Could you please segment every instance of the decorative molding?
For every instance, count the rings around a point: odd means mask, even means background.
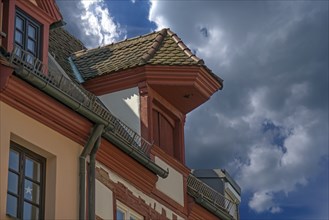
[[[125,179],[132,183],[139,189],[143,191],[148,194],[152,192],[154,188],[158,178],[156,174],[155,174],[133,159],[127,154],[122,151],[109,142],[107,141],[102,141],[100,148],[97,153],[96,158],[99,162],[103,164],[114,172],[119,174]]]
[[[203,220],[205,219],[210,220],[219,220],[219,218],[195,202],[193,198],[189,196],[188,197],[189,216],[188,219],[195,220]]]
[[[188,213],[187,206],[185,207],[182,206],[171,198],[164,193],[157,189],[154,189],[153,194],[155,195],[150,197],[158,198],[157,199],[158,201],[162,201],[164,203],[173,210],[176,210],[174,211],[182,216],[187,216]],[[185,194],[184,195],[185,197]]]
[[[144,67],[139,67],[131,69],[130,69],[111,74],[105,75],[91,79],[83,83],[83,86],[88,90],[98,96],[130,88],[138,86],[138,84],[145,81]]]
[[[13,70],[14,69],[4,64],[8,64],[6,63],[2,64],[2,60],[0,60],[1,61],[0,66],[1,66],[0,83],[0,92],[1,92],[6,89],[6,88],[8,84],[8,80],[9,82],[10,77],[12,77]]]
[[[156,91],[149,87],[148,89],[148,93],[152,96],[153,106],[158,107],[157,109],[161,111],[162,111],[166,112],[164,113],[170,115],[171,118],[175,117],[181,121],[185,116],[185,114],[181,112],[174,106],[159,94]]]
[[[44,10],[40,10],[39,6],[33,4],[32,2],[24,0],[16,0],[16,5],[20,8],[26,13],[28,14],[37,20],[38,20],[38,22],[42,23],[46,22],[49,26],[52,23],[57,21],[56,18],[53,17],[45,11]],[[48,1],[50,0],[46,0]]]
[[[145,65],[100,76],[89,80],[83,84],[85,88],[98,96],[137,86],[144,82],[162,96],[179,109],[182,113],[186,114],[209,99],[209,97],[221,87],[220,83],[212,76],[207,71],[203,66],[172,66],[150,65]],[[174,90],[176,95],[171,95]]]
[[[171,156],[169,155],[163,150],[158,146],[154,145],[154,146],[151,151],[151,154],[158,157],[166,163],[171,166],[176,170],[181,173],[184,177],[187,177],[190,173],[191,172],[189,168],[179,161],[175,159]]]
[[[40,0],[36,0],[38,6],[50,15],[52,16],[52,17],[55,21],[59,21],[63,19],[58,7],[57,6],[54,0],[46,0],[48,1]]]
[[[157,219],[162,220],[169,220],[166,216],[165,210],[163,208],[161,214],[156,211],[151,205],[147,205],[145,201],[140,197],[136,197],[126,186],[119,182],[115,183],[109,178],[109,174],[104,170],[100,168],[96,168],[96,179],[98,180],[107,187],[113,191],[115,199],[120,201],[121,202],[125,205],[129,207],[139,214],[143,216],[145,220]]]
[[[93,125],[89,121],[54,99],[45,94],[41,91],[33,87],[27,83],[13,75],[9,75],[7,79],[6,85],[0,94],[0,100],[29,116],[67,137],[80,144],[84,145],[88,137],[90,129]],[[4,76],[1,73],[1,83]]]

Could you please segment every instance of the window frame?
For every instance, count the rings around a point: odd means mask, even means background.
[[[132,216],[133,218],[134,216],[134,220],[143,220],[145,219],[143,215],[140,214],[131,208],[121,202],[117,200],[116,202],[115,219],[117,220],[121,220],[117,218],[117,214],[118,210],[125,214],[125,220],[130,220]]]
[[[182,141],[184,136],[183,135],[184,129],[182,120],[173,112],[156,99],[153,99],[151,111],[152,125],[152,139],[153,143],[161,149],[167,154],[179,161],[184,163],[184,156],[183,149],[184,145]],[[159,114],[157,115],[158,119],[160,118],[159,115],[165,120],[166,120],[168,125],[172,127],[172,146],[165,145],[161,144],[160,135],[162,132],[161,127],[160,120],[156,121],[159,123],[156,123],[155,118],[155,113]]]
[[[33,18],[20,9],[16,7],[15,13],[14,32],[14,43],[33,56],[32,57],[32,58],[36,58],[41,60],[42,55],[41,51],[42,39],[42,24],[41,24]],[[29,35],[29,27],[30,27],[34,28],[35,32],[35,36],[34,38],[30,36]],[[19,32],[22,36],[22,42],[20,43],[15,40],[17,36],[16,32]],[[29,44],[29,40],[34,43],[35,47],[35,51],[30,50],[28,44]],[[17,19],[23,20],[22,21],[22,29],[19,29],[16,24],[17,23]]]
[[[162,149],[168,154],[172,156],[175,156],[174,152],[174,148],[176,147],[175,129],[176,131],[175,121],[165,114],[161,109],[157,108],[153,108],[152,114],[153,120],[153,142]],[[170,140],[165,140],[170,136]],[[170,142],[172,143],[167,143]]]
[[[16,208],[16,217],[8,213],[8,206],[6,209],[6,215],[12,217],[19,219],[23,219],[24,209],[24,203],[27,203],[31,205],[36,206],[39,210],[38,219],[44,219],[45,209],[45,197],[46,175],[46,158],[43,157],[16,143],[12,141],[10,143],[9,154],[11,150],[12,150],[18,153],[18,171],[14,170],[15,169],[10,168],[10,157],[8,163],[8,176],[9,178],[9,173],[13,173],[19,176],[18,177],[17,194],[13,193],[14,192],[9,191],[9,184],[7,190],[7,198],[9,194],[17,199]],[[27,180],[33,184],[39,185],[39,194],[38,196],[39,202],[37,203],[31,200],[24,198],[25,186],[25,180]],[[27,160],[27,158],[39,163],[40,167],[39,181],[27,176],[25,168],[25,163]]]

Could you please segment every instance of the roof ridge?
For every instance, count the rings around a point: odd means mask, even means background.
[[[152,43],[151,47],[148,51],[144,53],[141,59],[140,64],[144,64],[148,62],[151,58],[153,58],[155,54],[158,50],[163,41],[167,35],[167,31],[170,29],[165,28],[157,32],[157,36],[155,38],[153,43]]]
[[[106,47],[120,44],[131,41],[142,38],[146,37],[153,34],[157,33],[158,32],[154,31],[153,32],[137,36],[131,38],[127,38],[116,42],[114,42],[104,45],[91,48],[90,49],[86,48],[82,50],[78,51],[72,54],[75,55],[79,55],[77,54],[82,53],[84,52],[96,50],[102,48],[106,48]]]
[[[205,64],[203,60],[198,57],[193,53],[191,51],[183,42],[178,36],[178,35],[169,29],[167,31],[169,36],[174,40],[177,45],[181,48],[188,57],[194,60],[198,64],[203,65]]]

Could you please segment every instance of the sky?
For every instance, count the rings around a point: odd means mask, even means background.
[[[242,188],[241,219],[306,219],[315,220],[329,219],[328,208],[328,161],[328,92],[328,49],[328,1],[187,1],[141,1],[137,0],[125,1],[108,1],[56,0],[67,24],[65,28],[82,41],[89,48],[96,47],[165,28],[171,28],[197,56],[203,59],[208,67],[224,79],[224,88],[216,93],[204,104],[188,114],[185,126],[185,141],[187,165],[192,168],[222,168],[227,169]]]

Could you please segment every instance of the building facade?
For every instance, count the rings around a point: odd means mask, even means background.
[[[1,47],[0,60],[0,139],[0,219],[131,219],[239,219],[238,206],[240,200],[214,189],[196,177],[185,164],[184,126],[186,114],[208,100],[213,93],[222,88],[222,80],[209,69],[201,59],[192,54],[179,37],[169,29],[163,30],[102,47],[91,49],[85,48],[83,44],[62,28],[63,20],[54,0],[0,0],[0,15]]]

